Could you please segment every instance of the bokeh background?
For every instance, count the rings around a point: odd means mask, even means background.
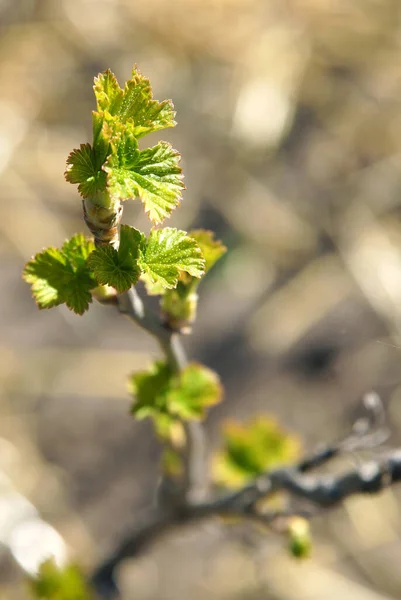
[[[301,436],[306,449],[346,432],[361,410],[361,395],[374,389],[386,405],[395,446],[401,437],[401,3],[391,0],[0,0],[0,540],[0,598],[26,599],[19,562],[29,569],[38,545],[34,524],[39,516],[59,532],[75,560],[88,570],[103,558],[153,498],[160,450],[147,423],[136,424],[127,416],[129,400],[126,388],[127,374],[146,365],[158,351],[154,342],[111,309],[95,304],[82,319],[62,308],[39,312],[21,275],[24,262],[44,246],[60,245],[67,236],[84,229],[78,193],[62,176],[69,151],[91,138],[92,78],[109,66],[123,84],[135,62],[151,80],[156,99],[174,98],[179,126],[161,134],[182,152],[187,189],[181,207],[168,223],[183,229],[202,226],[214,229],[230,250],[202,287],[199,317],[192,336],[184,341],[190,355],[217,369],[226,387],[226,400],[210,414],[207,425],[211,448],[218,447],[221,422],[229,416],[243,420],[257,413],[274,414],[285,427]],[[353,498],[342,508],[314,520],[315,548],[312,559],[300,565],[289,559],[282,540],[247,531],[241,539],[228,528],[214,523],[168,537],[120,572],[127,598],[164,600],[188,598],[302,600],[330,599],[377,600],[401,597],[399,494],[395,488],[374,499]],[[124,220],[145,229],[148,225],[138,202],[125,205]],[[54,535],[44,528],[42,538]]]

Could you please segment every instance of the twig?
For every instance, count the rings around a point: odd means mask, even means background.
[[[214,516],[233,516],[257,520],[269,525],[276,519],[288,516],[286,512],[258,513],[257,502],[280,490],[289,493],[293,498],[306,500],[317,507],[326,509],[337,505],[347,497],[357,494],[374,494],[401,480],[401,450],[395,451],[380,461],[372,461],[338,476],[325,475],[311,476],[307,472],[327,462],[338,454],[339,445],[319,450],[293,467],[278,469],[270,472],[238,491],[207,502],[188,505],[168,514],[156,513],[150,523],[146,521],[125,540],[115,553],[96,572],[93,582],[99,595],[106,600],[110,600],[118,597],[118,591],[115,584],[114,570],[123,559],[137,555],[149,543],[168,529],[194,521]],[[300,511],[291,511],[291,514],[305,514]],[[114,594],[104,592],[112,589]]]
[[[119,598],[119,590],[115,578],[115,569],[124,559],[135,556],[144,550],[153,540],[156,536],[160,535],[168,529],[176,524],[176,520],[171,514],[167,513],[163,514],[159,509],[153,509],[146,513],[143,517],[138,519],[140,525],[136,526],[120,544],[116,550],[99,566],[93,574],[91,580],[92,586],[99,597],[105,600],[109,600]]]
[[[152,312],[147,309],[138,294],[135,288],[133,286],[131,289],[118,296],[118,308],[121,313],[127,316],[147,332],[156,337],[160,344],[168,344],[173,334],[168,329],[164,327],[160,319]]]

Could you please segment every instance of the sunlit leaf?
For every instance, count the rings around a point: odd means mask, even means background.
[[[24,279],[31,285],[34,298],[40,308],[50,308],[64,303],[72,310],[78,314],[82,314],[87,310],[92,299],[90,290],[98,285],[87,264],[87,257],[94,248],[93,242],[84,238],[83,234],[77,234],[64,244],[61,249],[49,248],[37,254],[26,264],[23,274]]]
[[[225,253],[227,249],[220,240],[214,239],[214,232],[207,230],[200,229],[190,231],[188,235],[195,239],[199,246],[205,259],[205,272],[206,274]]]
[[[132,413],[139,419],[160,414],[168,414],[166,402],[166,396],[172,377],[172,373],[167,364],[161,360],[153,364],[148,370],[135,373],[130,377],[130,390],[134,397],[134,402],[131,408]]]
[[[183,231],[177,230],[173,228],[163,228],[165,229],[151,231],[145,251],[141,254],[139,262],[142,269],[148,276],[153,283],[158,283],[167,288],[172,288],[177,285],[179,276],[182,271],[199,278],[204,273],[204,260],[200,249],[196,242]]]
[[[134,397],[134,402],[132,406],[132,412],[138,418],[152,417],[156,422],[161,417],[161,427],[166,424],[170,427],[174,420],[198,419],[204,417],[207,408],[219,402],[222,396],[222,389],[218,376],[213,371],[202,365],[195,363],[190,363],[180,374],[174,374],[165,362],[160,361],[153,364],[149,370],[133,374],[130,380],[130,389]]]
[[[72,151],[68,157],[67,162],[67,168],[65,172],[65,177],[67,181],[74,184],[78,184],[78,191],[84,198],[94,196],[99,193],[104,191],[106,187],[106,173],[100,167],[96,160],[95,154],[91,145],[87,144],[81,144],[80,148]]]
[[[94,91],[97,102],[97,107],[98,111],[107,111],[112,115],[118,114],[120,109],[123,97],[123,91],[120,87],[114,74],[108,69],[103,73],[99,74],[94,80]]]
[[[97,248],[92,253],[89,258],[89,266],[93,271],[98,282],[103,285],[108,285],[115,288],[120,293],[130,289],[138,280],[140,273],[140,269],[138,265],[138,256],[141,243],[144,241],[144,235],[137,230],[127,225],[122,225],[120,232],[120,242],[118,250],[108,244]]]
[[[110,155],[104,168],[107,173],[107,181],[109,193],[113,199],[123,201],[129,199],[139,198],[144,204],[145,211],[154,223],[161,223],[173,210],[179,203],[184,185],[182,181],[182,172],[179,165],[180,155],[166,142],[159,142],[155,147],[139,150],[137,139],[130,130],[127,129],[113,138],[112,145],[113,151]]]
[[[170,412],[184,420],[195,419],[200,419],[204,417],[207,408],[219,402],[222,397],[222,388],[218,377],[216,373],[210,369],[198,363],[190,363],[172,383],[167,395],[167,405]]]

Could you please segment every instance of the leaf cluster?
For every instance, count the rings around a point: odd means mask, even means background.
[[[92,115],[93,131],[93,139],[92,144],[87,143],[72,151],[67,160],[66,178],[70,183],[78,184],[78,189],[83,198],[88,198],[95,204],[106,207],[117,206],[123,201],[138,198],[142,201],[145,211],[154,224],[158,224],[168,217],[180,201],[183,188],[182,173],[179,153],[166,142],[160,142],[152,147],[141,150],[138,143],[139,139],[153,132],[175,126],[174,118],[175,114],[171,99],[160,102],[154,99],[149,80],[134,67],[131,78],[122,89],[113,73],[109,70],[99,75],[95,80],[94,90],[97,106]]]
[[[26,265],[23,275],[26,281],[31,284],[33,293],[39,308],[49,308],[64,303],[72,310],[80,315],[87,310],[92,299],[91,290],[100,285],[113,286],[120,294],[136,284],[141,274],[146,275],[151,282],[168,289],[176,286],[182,272],[192,277],[201,277],[204,272],[205,261],[201,251],[195,240],[184,232],[173,228],[158,230],[153,229],[148,237],[136,229],[127,225],[122,225],[120,235],[120,244],[117,250],[112,245],[105,245],[95,249],[93,242],[87,239],[81,234],[77,234],[64,244],[61,249],[49,248],[39,253]]]
[[[177,422],[188,420],[200,420],[204,418],[207,408],[218,403],[222,396],[222,389],[217,373],[202,365],[194,362],[189,364],[184,370],[177,374],[173,373],[165,361],[157,361],[148,370],[135,373],[131,376],[129,387],[134,399],[131,411],[138,420],[149,417],[153,419],[157,431],[161,436],[170,435],[172,426]]]
[[[161,102],[154,99],[149,81],[134,67],[131,78],[122,90],[112,72],[108,70],[95,78],[94,89],[97,105],[93,115],[93,141],[82,145],[71,153],[67,160],[66,178],[69,182],[78,184],[78,190],[84,199],[86,214],[92,232],[111,228],[119,221],[120,203],[131,198],[140,198],[149,217],[156,225],[168,217],[179,201],[183,185],[178,153],[165,142],[159,142],[156,146],[140,150],[138,140],[150,133],[175,125],[173,104],[169,99]],[[47,248],[32,258],[25,267],[24,278],[29,283],[39,308],[49,308],[64,303],[76,313],[83,314],[88,308],[94,293],[96,297],[102,297],[102,288],[111,287],[118,293],[124,293],[142,277],[150,292],[163,295],[162,310],[171,319],[192,319],[197,308],[191,300],[201,277],[226,250],[221,243],[214,240],[210,232],[199,230],[190,234],[173,228],[152,229],[149,236],[128,225],[122,225],[118,238],[103,236],[99,247],[79,234],[65,243],[61,249]],[[104,244],[102,239],[114,240]]]
[[[300,444],[298,438],[282,429],[274,419],[264,416],[258,416],[242,424],[233,421],[226,423],[223,429],[224,446],[222,451],[217,454],[214,459],[214,479],[217,484],[231,488],[240,487],[250,480],[280,465],[291,462],[299,456],[300,450]]]
[[[161,309],[167,320],[169,326],[173,329],[181,330],[185,327],[192,324],[196,318],[197,304],[197,289],[201,280],[187,271],[181,273],[176,287],[170,288],[163,286],[146,276],[142,277],[147,288],[148,294],[161,296]],[[201,229],[190,231],[188,235],[194,240],[199,247],[205,260],[204,274],[207,274],[215,264],[226,252],[226,248],[221,241],[214,238],[213,232],[206,230]]]

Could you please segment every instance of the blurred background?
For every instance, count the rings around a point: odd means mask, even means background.
[[[226,389],[225,401],[211,413],[207,424],[211,447],[219,447],[219,427],[227,416],[243,420],[257,413],[273,414],[287,429],[300,435],[306,450],[344,433],[359,415],[363,393],[377,390],[386,406],[393,435],[389,443],[398,445],[401,434],[401,3],[391,0],[0,0],[0,329],[0,598],[24,599],[23,571],[32,568],[40,537],[63,553],[65,543],[72,558],[88,570],[107,554],[153,498],[160,450],[146,421],[136,425],[127,415],[130,401],[126,389],[127,374],[146,365],[159,352],[154,342],[111,309],[94,304],[82,319],[62,307],[39,313],[21,276],[23,265],[37,251],[85,229],[77,189],[64,181],[65,160],[70,150],[91,139],[92,77],[109,66],[123,85],[134,63],[151,79],[156,99],[174,98],[178,126],[148,140],[168,139],[182,154],[187,187],[181,207],[167,224],[185,229],[200,226],[214,229],[230,251],[202,285],[198,323],[185,342],[189,355],[218,370]],[[228,527],[212,523],[168,537],[135,562],[123,566],[120,579],[127,596],[138,600],[233,599],[315,600],[344,598],[375,600],[401,597],[399,491],[392,489],[373,499],[352,498],[343,507],[314,521],[315,543],[313,558],[299,565],[289,558],[281,540],[248,531],[241,543]],[[124,221],[145,229],[149,227],[138,201],[125,205]]]

